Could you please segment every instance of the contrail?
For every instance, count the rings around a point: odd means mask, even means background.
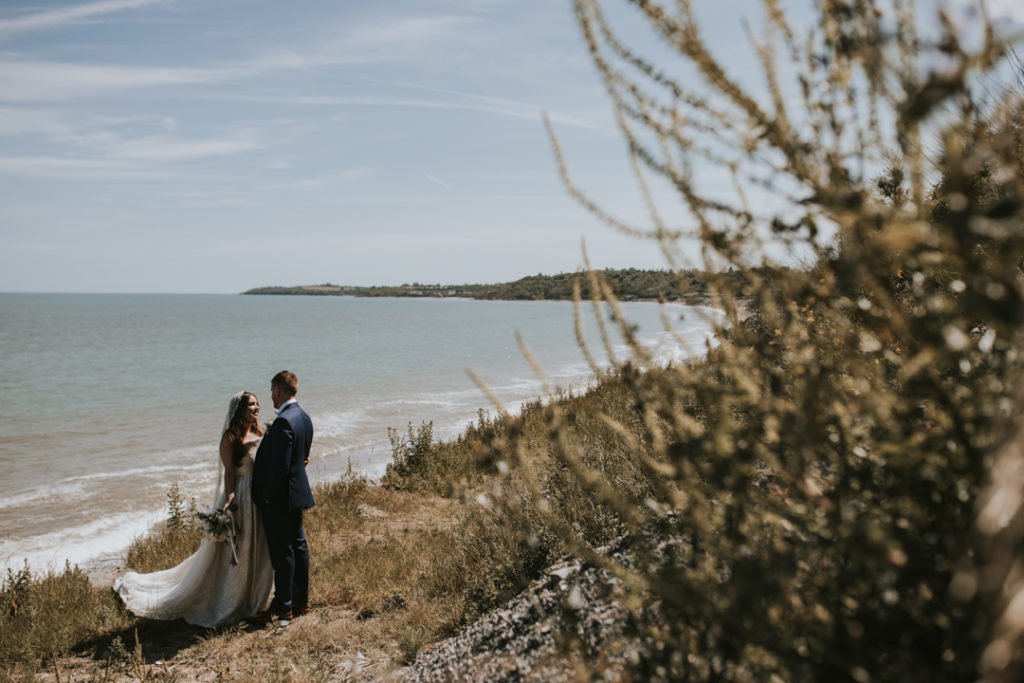
[[[424,174],[425,178],[433,182],[446,188],[454,190],[456,188],[447,183],[440,179],[432,175],[428,174]]]

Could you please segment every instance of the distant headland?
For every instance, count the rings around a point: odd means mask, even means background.
[[[465,298],[485,300],[571,300],[573,296],[573,281],[578,273],[562,273],[554,275],[532,275],[509,283],[444,285],[415,283],[392,286],[376,286],[368,287],[339,285],[328,283],[317,285],[259,287],[241,293],[247,295],[304,295],[327,296]],[[661,270],[632,269],[609,269],[598,271],[609,285],[617,298],[624,301],[675,301],[692,304],[707,303],[708,280],[712,276],[702,271],[673,272]],[[583,275],[580,280],[582,298],[590,299],[589,279]]]

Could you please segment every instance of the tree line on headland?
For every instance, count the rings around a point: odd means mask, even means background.
[[[350,286],[327,283],[318,285],[258,287],[242,293],[248,295],[301,295],[379,297],[452,297],[485,300],[571,300],[573,296],[573,281],[579,276],[582,299],[591,299],[589,278],[580,276],[576,273],[560,273],[553,275],[536,274],[508,283],[451,285],[414,283],[395,286]],[[709,295],[709,284],[713,279],[737,279],[737,271],[719,273],[697,270],[674,272],[666,270],[648,270],[628,268],[599,271],[619,300],[681,301],[693,304],[707,303]]]

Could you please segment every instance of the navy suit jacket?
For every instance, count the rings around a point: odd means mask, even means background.
[[[313,428],[310,418],[296,402],[281,409],[264,438],[257,451],[251,483],[253,499],[257,505],[264,505],[291,510],[309,509],[315,505],[306,474],[305,462],[308,457],[313,436]]]

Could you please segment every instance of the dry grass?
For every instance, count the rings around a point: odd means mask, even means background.
[[[125,626],[126,620],[123,611],[111,598],[109,589],[104,590],[93,586],[84,572],[76,567],[66,567],[63,572],[49,572],[43,577],[33,577],[27,566],[17,573],[9,571],[0,591],[0,664],[9,664],[14,661],[41,660],[54,652],[61,653],[94,634]]]
[[[2,615],[0,659],[7,668],[0,681],[52,673],[51,649],[56,652],[63,675],[99,680],[146,677],[165,680],[217,679],[222,676],[272,680],[290,673],[298,680],[337,680],[359,671],[372,678],[411,661],[422,648],[444,637],[525,587],[560,549],[550,536],[538,537],[535,532],[542,529],[534,509],[511,512],[492,506],[499,468],[495,458],[506,439],[526,439],[535,446],[535,457],[547,457],[548,408],[530,403],[518,416],[482,421],[451,442],[433,442],[428,429],[418,430],[419,466],[405,469],[404,488],[374,485],[351,476],[316,488],[317,506],[305,516],[311,554],[312,612],[286,628],[254,629],[244,624],[210,631],[178,622],[143,621],[125,613],[108,588],[95,588],[77,568],[39,581],[27,571],[3,590],[4,605],[18,596],[37,616],[31,623],[17,616]],[[177,564],[198,547],[199,535],[174,491],[169,492],[170,519],[160,530],[135,542],[126,554],[129,568],[153,571]],[[556,399],[578,428],[577,438],[593,447],[610,434],[597,416],[597,408],[620,416],[616,403],[629,398],[621,383],[609,378],[585,396]],[[559,467],[552,472],[552,500],[573,524],[596,540],[608,538],[619,528]],[[634,497],[639,494],[623,453],[608,451],[602,460],[610,477]],[[387,515],[380,518],[360,516],[361,505],[369,505]],[[473,488],[451,485],[451,481],[477,483]]]
[[[481,600],[492,602],[505,594],[480,578],[495,575],[494,565],[506,559],[500,548],[506,539],[477,504],[467,500],[384,488],[351,478],[316,488],[317,506],[305,517],[311,553],[312,612],[284,629],[274,625],[262,630],[243,624],[208,631],[179,622],[153,622],[126,615],[108,588],[95,588],[77,567],[38,580],[27,571],[11,578],[1,594],[7,609],[2,618],[1,681],[53,676],[53,649],[63,676],[81,680],[219,680],[225,678],[274,680],[291,675],[294,680],[338,680],[361,671],[373,678],[412,660],[421,648],[447,635],[482,609]],[[198,545],[186,525],[172,525],[134,543],[129,553],[131,567],[152,571],[179,562]],[[366,504],[386,513],[386,518],[361,517],[357,507]],[[498,538],[486,538],[488,530]]]

